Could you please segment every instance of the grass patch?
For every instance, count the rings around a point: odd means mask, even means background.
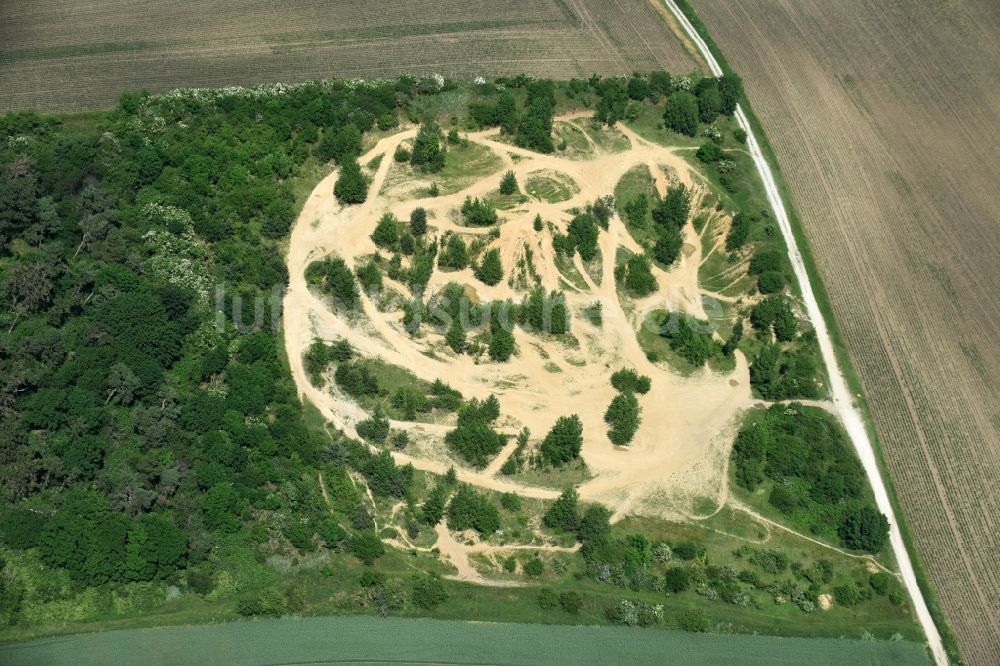
[[[569,200],[579,192],[579,188],[569,176],[553,170],[541,170],[528,175],[524,187],[526,194],[550,203],[556,203]]]

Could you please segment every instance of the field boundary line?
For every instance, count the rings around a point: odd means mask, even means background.
[[[852,441],[869,479],[879,510],[888,518],[890,525],[890,541],[902,579],[910,595],[917,618],[926,636],[931,653],[937,666],[946,666],[949,662],[941,637],[924,598],[895,516],[891,500],[880,472],[874,448],[868,436],[864,421],[853,401],[835,354],[831,336],[815,295],[783,201],[770,166],[764,156],[752,127],[741,105],[737,105],[735,115],[740,126],[747,133],[747,143],[752,158],[766,190],[767,198],[778,221],[801,292],[808,316],[816,332],[821,352],[829,377],[832,398],[842,422]],[[721,76],[723,71],[714,54],[689,19],[673,0],[663,0],[699,49],[713,76]]]

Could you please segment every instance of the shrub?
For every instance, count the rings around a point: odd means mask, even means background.
[[[498,510],[485,496],[478,493],[469,485],[463,484],[451,499],[447,511],[449,528],[458,531],[473,528],[482,535],[486,536],[492,534],[500,528],[500,518]]]
[[[395,162],[400,163],[405,163],[410,161],[411,157],[411,152],[403,145],[401,144],[395,149],[393,157]]]
[[[664,113],[664,124],[673,131],[690,136],[696,136],[699,120],[699,109],[698,100],[689,92],[679,91],[669,96]]]
[[[612,427],[608,432],[608,436],[612,443],[619,445],[627,445],[633,438],[640,422],[640,408],[634,393],[620,393],[613,400],[606,411],[603,419]]]
[[[440,171],[445,165],[445,149],[443,145],[443,135],[439,126],[433,121],[429,121],[421,126],[414,141],[410,159],[411,164],[424,171],[433,172]]]
[[[467,267],[469,259],[467,247],[463,239],[455,233],[449,236],[445,249],[438,260],[438,264],[442,268],[457,270],[461,270]]]
[[[252,597],[239,600],[237,604],[237,611],[241,616],[246,617],[262,616],[269,617],[281,617],[286,611],[286,601],[284,596],[276,590],[268,590],[260,592]]]
[[[559,604],[563,611],[572,615],[577,615],[583,607],[583,598],[578,592],[572,591],[568,591],[559,595]]]
[[[501,451],[506,441],[506,437],[496,432],[491,425],[499,415],[499,403],[492,394],[487,400],[481,402],[475,399],[470,400],[459,409],[457,427],[445,435],[445,444],[473,466],[481,468],[486,466],[491,458]]]
[[[413,235],[417,237],[421,237],[426,233],[427,227],[427,211],[421,207],[417,207],[410,213],[410,228]]]
[[[624,368],[613,373],[610,380],[613,387],[620,392],[631,392],[641,394],[647,394],[651,387],[651,381],[649,377],[644,375],[639,375],[635,370]]]
[[[334,188],[334,194],[342,204],[359,204],[364,202],[367,197],[368,182],[361,170],[360,166],[355,158],[351,156],[344,161]]]
[[[884,572],[876,572],[871,575],[869,579],[869,583],[872,589],[879,595],[885,595],[889,589],[890,579],[889,575]]]
[[[429,576],[418,576],[413,579],[411,586],[411,599],[414,605],[425,610],[434,610],[442,603],[447,600],[448,596],[443,583],[439,577],[427,575]]]
[[[763,294],[772,294],[780,292],[784,289],[786,282],[784,274],[778,271],[769,271],[761,274],[758,278],[758,290]]]
[[[537,597],[537,602],[540,608],[544,610],[552,610],[559,604],[560,600],[558,595],[550,588],[544,587],[539,590]]]
[[[374,231],[371,235],[371,239],[376,246],[385,249],[397,249],[399,242],[399,220],[392,213],[386,212],[379,220]]]
[[[582,422],[576,414],[568,417],[559,417],[540,445],[540,454],[546,463],[552,465],[561,465],[578,458],[582,447]]]
[[[502,177],[499,188],[500,195],[511,195],[518,192],[518,185],[516,177],[512,171],[506,171]]]
[[[708,163],[713,163],[718,161],[722,157],[723,153],[721,148],[713,142],[706,142],[700,146],[696,153],[697,158],[703,162]]]
[[[627,292],[636,297],[642,298],[655,292],[657,288],[657,282],[651,271],[651,262],[645,254],[637,254],[631,256],[623,263],[615,268],[615,278]]]
[[[702,609],[689,609],[678,615],[678,625],[682,630],[692,632],[707,632],[711,627],[711,621],[708,615]]]
[[[348,548],[349,552],[358,558],[366,565],[372,565],[380,557],[384,554],[385,550],[382,541],[374,531],[370,530],[355,532],[348,541]]]
[[[500,496],[500,505],[506,510],[512,512],[517,512],[521,510],[522,506],[522,500],[516,493],[506,492]]]
[[[479,265],[475,270],[476,277],[485,284],[492,286],[499,284],[503,277],[504,273],[499,250],[495,248],[490,248],[484,255]]]
[[[665,586],[668,591],[675,593],[679,593],[684,591],[690,587],[691,581],[689,570],[683,567],[672,567],[666,570],[664,577]]]
[[[566,532],[575,533],[579,526],[578,505],[579,498],[574,488],[566,488],[553,503],[542,519],[544,524],[552,528]]]
[[[488,226],[498,223],[498,218],[496,210],[488,201],[476,198],[466,197],[461,208],[461,213],[466,224],[470,226]]]
[[[359,422],[356,427],[359,436],[365,439],[378,443],[384,443],[389,435],[390,428],[390,424],[388,419],[380,407],[376,407],[369,418]]]
[[[852,511],[846,515],[838,531],[842,543],[849,548],[874,553],[878,553],[883,549],[888,538],[889,530],[889,523],[884,515],[870,506],[863,506]]]
[[[522,567],[525,574],[532,577],[540,577],[544,572],[544,563],[539,557],[533,557],[524,562]]]

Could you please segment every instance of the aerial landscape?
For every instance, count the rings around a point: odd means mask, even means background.
[[[1000,454],[997,275],[1000,208],[988,126],[1000,119],[994,34],[1000,11],[972,0],[929,8],[902,0],[858,6],[665,0],[475,4],[215,3],[203,13],[183,4],[17,0],[0,7],[0,638],[2,663],[512,663],[991,664],[1000,661],[996,516]],[[937,60],[914,59],[909,40],[932,34]]]

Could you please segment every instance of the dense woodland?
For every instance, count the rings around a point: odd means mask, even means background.
[[[365,200],[368,181],[356,159],[372,136],[408,121],[424,123],[411,153],[395,158],[433,172],[448,158],[442,123],[455,122],[453,101],[460,87],[449,80],[405,78],[386,82],[331,81],[284,87],[124,95],[114,111],[62,118],[20,112],[0,118],[0,466],[1,618],[10,625],[99,618],[124,608],[142,609],[141,595],[164,586],[209,600],[236,599],[242,615],[276,615],[302,608],[301,593],[275,591],[276,573],[264,560],[277,554],[301,557],[326,549],[371,566],[387,552],[364,500],[364,482],[375,498],[405,502],[411,536],[446,519],[451,527],[493,533],[501,517],[491,498],[446,476],[433,480],[394,463],[387,448],[397,445],[385,414],[410,418],[433,409],[458,413],[447,445],[469,465],[482,467],[506,442],[491,426],[500,411],[495,399],[466,401],[443,382],[387,392],[372,367],[342,344],[312,346],[304,360],[314,383],[331,370],[338,385],[357,399],[380,401],[359,430],[365,444],[328,434],[296,397],[280,337],[280,302],[287,278],[282,249],[304,184],[309,188],[318,165],[334,162],[343,168],[335,193],[346,204]],[[662,106],[665,126],[690,137],[719,114],[730,114],[741,91],[738,78],[700,79],[657,74],[556,83],[521,77],[475,86],[460,115],[467,128],[498,126],[520,146],[552,152],[552,116],[561,100],[595,108],[599,121],[609,124],[635,115],[639,104]],[[545,514],[546,527],[582,540],[586,576],[622,587],[658,592],[735,583],[727,570],[701,577],[678,565],[650,578],[648,564],[671,562],[670,547],[636,535],[612,538],[605,509],[579,506],[569,490]],[[755,386],[764,397],[815,397],[800,390],[784,344],[796,337],[797,322],[775,286],[781,258],[756,257],[752,266],[769,298],[750,316],[752,328],[775,338],[754,362]],[[425,241],[426,214],[417,209],[408,221],[384,219],[373,238],[381,248],[415,257],[409,269],[389,276],[425,285],[434,265],[465,267],[461,238],[441,245]],[[375,567],[361,577],[367,608],[434,610],[447,596],[439,578],[419,575],[407,585],[385,579]],[[486,304],[473,314],[481,319],[503,305],[523,327],[559,336],[569,328],[562,295],[536,289],[520,303]],[[374,262],[356,274],[332,257],[309,268],[308,280],[350,308],[362,289],[380,284],[383,267]],[[624,369],[615,380],[619,395],[607,414],[612,441],[627,444],[640,419],[634,394],[649,391],[648,380]],[[558,250],[587,260],[614,204],[600,200],[576,216]],[[687,216],[685,192],[671,191],[663,202],[650,202],[651,214],[664,227],[654,258],[667,266],[676,258],[680,207]],[[580,420],[565,415],[544,438],[541,453],[548,465],[562,465],[580,456]],[[770,457],[741,446],[740,480],[749,486],[790,473]],[[835,490],[819,485],[810,468],[785,504],[795,510]],[[870,515],[841,524],[841,539],[852,548],[879,550],[869,538]],[[504,361],[514,350],[507,330],[490,328],[480,341],[494,360]],[[497,211],[472,199],[461,211],[471,225],[494,224]],[[626,288],[641,294],[649,267],[640,260],[622,270]],[[414,331],[434,318],[430,300],[408,306]],[[498,280],[498,257],[487,253],[474,268],[483,282]],[[685,563],[704,556],[695,544],[672,544]],[[459,353],[469,346],[465,330],[455,330],[447,342]],[[860,481],[838,457],[845,494]],[[575,614],[579,599],[564,595],[545,599]],[[631,616],[616,605],[605,619],[632,625]],[[504,496],[502,509],[518,511],[520,498]],[[318,489],[317,474],[323,475],[327,498]]]

